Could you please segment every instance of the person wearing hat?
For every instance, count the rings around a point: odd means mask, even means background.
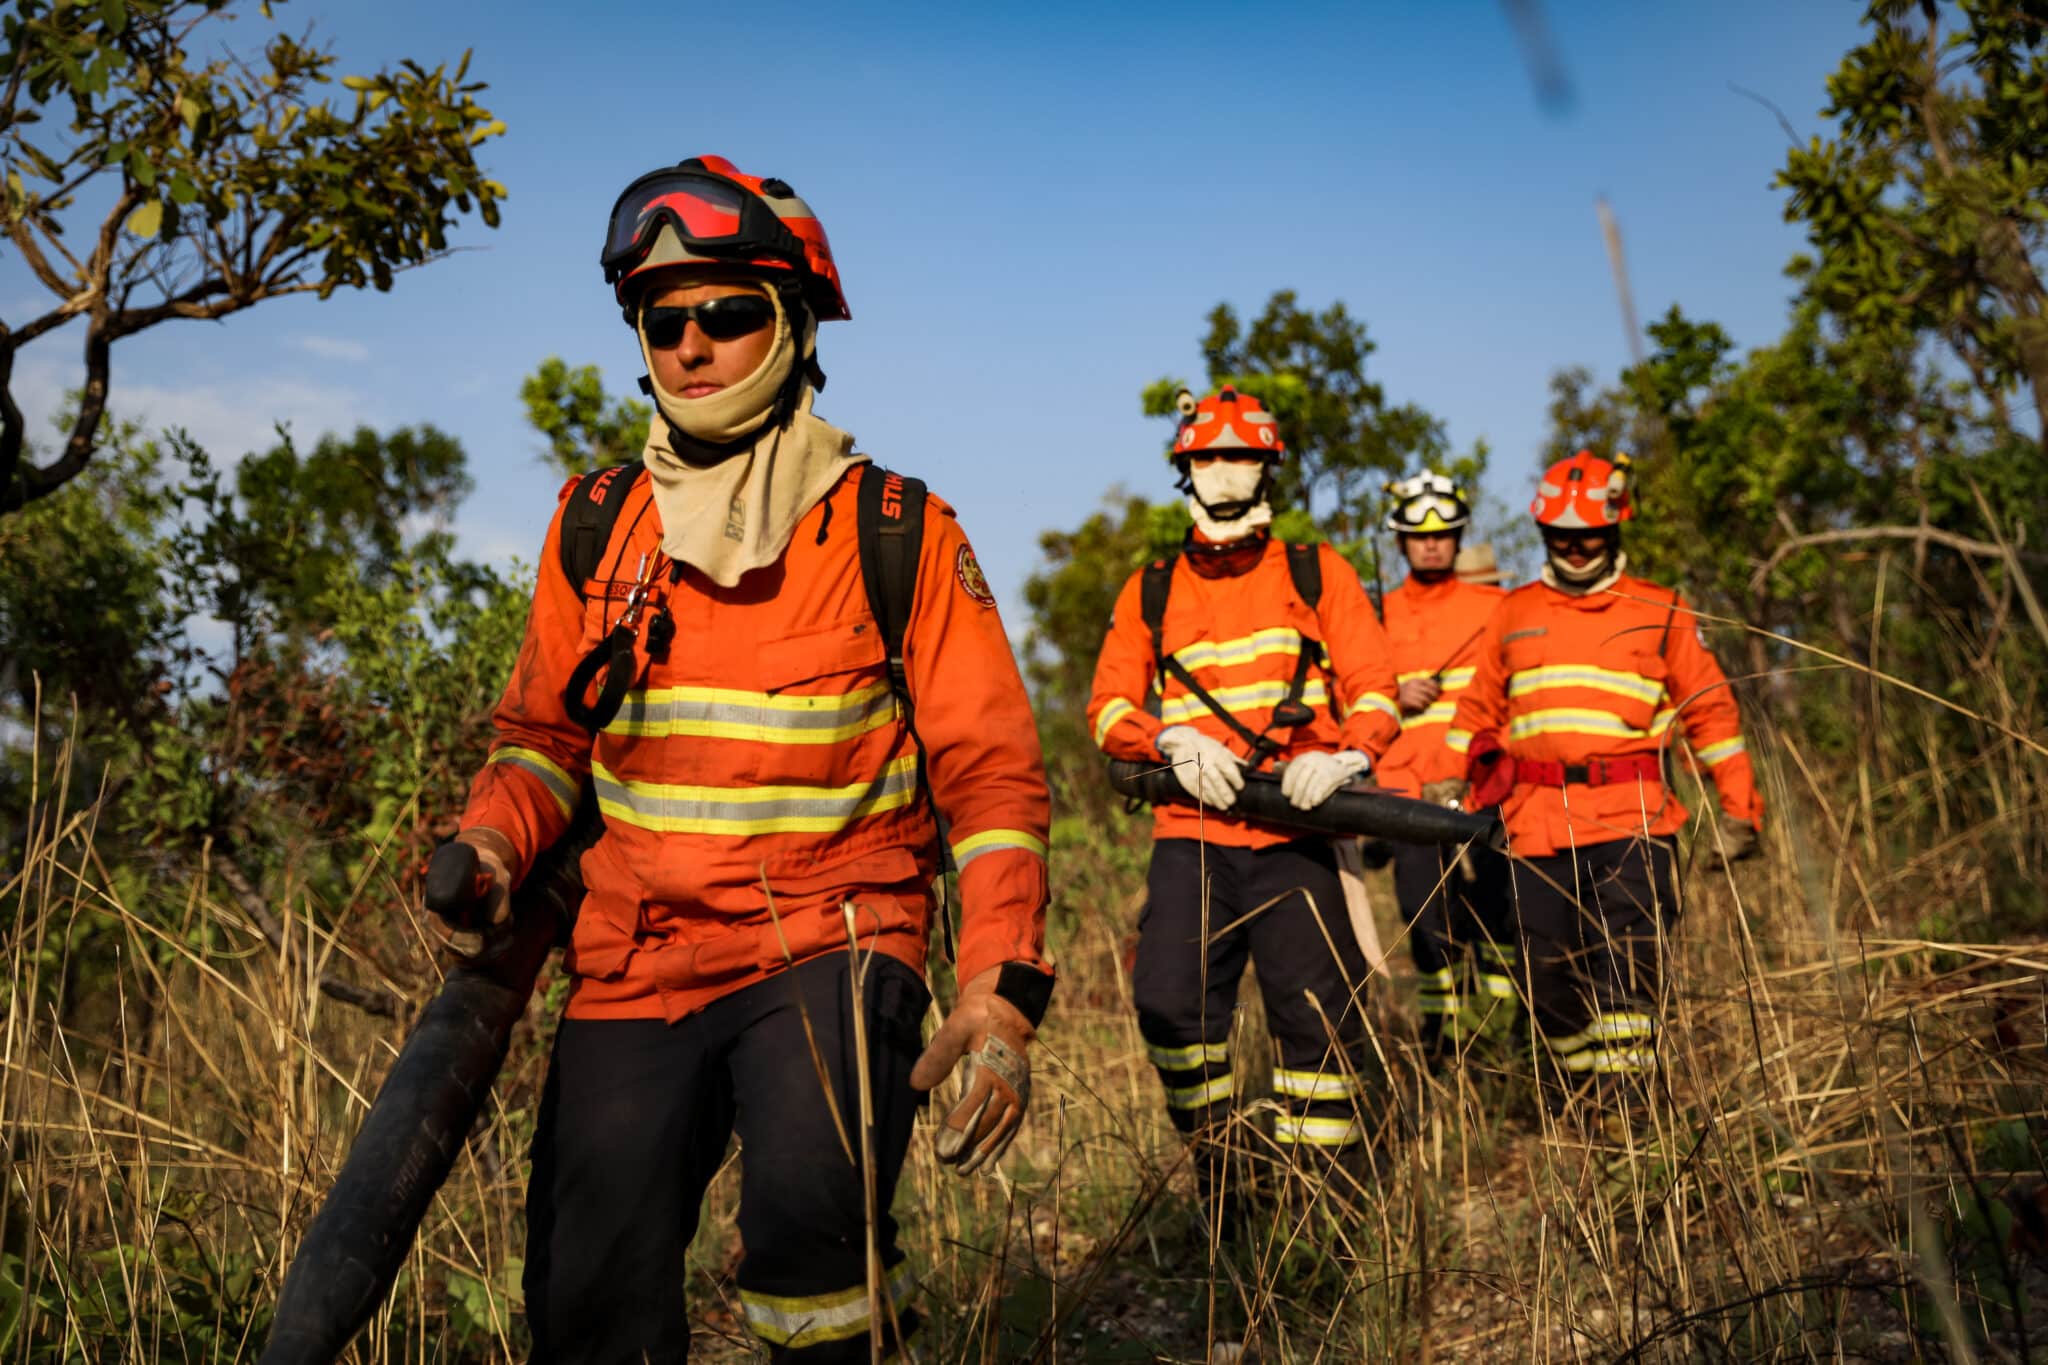
[[[1108,757],[1172,765],[1189,801],[1155,806],[1147,906],[1140,921],[1132,988],[1140,1026],[1174,1125],[1195,1142],[1204,1194],[1215,1192],[1223,1168],[1221,1143],[1237,1084],[1229,1040],[1241,973],[1253,959],[1279,1057],[1271,1082],[1281,1108],[1273,1135],[1283,1153],[1313,1172],[1354,1161],[1383,1117],[1370,1086],[1376,1064],[1366,1037],[1363,995],[1368,968],[1348,918],[1331,840],[1233,815],[1246,770],[1278,763],[1284,796],[1297,808],[1311,809],[1365,774],[1399,731],[1394,671],[1384,636],[1355,570],[1327,544],[1287,545],[1271,538],[1270,484],[1285,449],[1272,415],[1252,396],[1227,387],[1201,400],[1180,394],[1181,421],[1170,454],[1195,523],[1181,550],[1134,573],[1121,592],[1097,663],[1088,715],[1096,742]]]
[[[460,827],[492,876],[484,921],[503,917],[507,894],[592,801],[604,830],[580,864],[587,889],[564,960],[570,986],[538,1112],[528,1197],[525,1298],[537,1362],[681,1361],[687,1356],[686,1257],[706,1187],[740,1137],[738,1305],[775,1361],[863,1361],[896,1351],[917,1326],[913,1280],[888,1210],[922,1094],[958,1068],[962,1098],[934,1128],[938,1158],[968,1172],[996,1161],[1021,1123],[1029,1093],[1028,1052],[1053,983],[1043,943],[1049,801],[1031,710],[988,585],[950,509],[913,480],[874,467],[848,434],[816,417],[818,324],[850,316],[822,224],[788,185],[707,155],[640,176],[614,204],[601,263],[638,345],[658,411],[642,461],[571,481],[548,529],[525,637]],[[927,1047],[921,1039],[941,811],[960,880],[959,999]]]

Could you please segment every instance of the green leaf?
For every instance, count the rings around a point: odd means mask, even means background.
[[[192,204],[199,196],[198,188],[194,183],[183,171],[174,173],[170,185],[171,198],[178,204]]]
[[[126,224],[127,229],[135,235],[146,239],[155,237],[161,228],[164,211],[163,202],[153,200],[137,207],[130,215]]]

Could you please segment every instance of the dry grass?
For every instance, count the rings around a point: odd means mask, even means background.
[[[2043,1133],[2048,1133],[2048,944],[1936,942],[1926,924],[1988,922],[1996,864],[2038,858],[2044,768],[2018,745],[1994,754],[2010,818],[1960,828],[1940,817],[1880,822],[1888,785],[1939,801],[1940,767],[1827,773],[1787,741],[1758,743],[1775,813],[1769,857],[1718,877],[1693,868],[1674,956],[1662,1083],[1646,1123],[1627,1132],[1540,1111],[1516,1046],[1473,1055],[1443,1082],[1418,1072],[1403,982],[1378,984],[1376,1039],[1395,1075],[1385,1103],[1411,1138],[1390,1145],[1364,1198],[1281,1199],[1253,1236],[1225,1245],[1201,1209],[1136,1032],[1121,958],[1137,912],[1134,828],[1068,832],[1058,868],[1064,982],[1038,1057],[1034,1119],[999,1175],[964,1183],[937,1168],[920,1133],[896,1200],[931,1320],[918,1352],[924,1361],[1224,1360],[1242,1342],[1263,1362],[1411,1359],[2019,1359],[2048,1355]],[[322,996],[320,975],[369,976],[344,940],[313,926],[302,892],[271,887],[286,928],[281,951],[210,885],[146,880],[95,855],[94,807],[65,792],[67,754],[38,758],[47,780],[24,864],[5,885],[8,1004],[0,1045],[0,1128],[8,1154],[0,1227],[0,1360],[234,1360],[257,1354],[282,1270],[403,1032]],[[356,1349],[363,1360],[517,1359],[522,1163],[544,1059],[545,1007],[536,1002],[482,1129],[434,1209],[396,1293]],[[754,1359],[733,1293],[732,1171],[715,1184],[690,1283],[702,1360]],[[415,924],[378,924],[380,959],[431,981],[430,954]],[[1248,1155],[1271,1152],[1250,1096],[1236,1133]],[[1374,884],[1383,939],[1402,936],[1384,880]],[[79,954],[112,941],[119,955],[87,980]],[[1253,999],[1239,1025],[1246,1056],[1264,1047]]]

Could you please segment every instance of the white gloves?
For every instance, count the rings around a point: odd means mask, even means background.
[[[1340,788],[1369,770],[1372,763],[1366,754],[1352,749],[1338,753],[1314,752],[1292,759],[1286,764],[1281,780],[1281,792],[1297,810],[1309,810],[1321,804]]]
[[[1174,767],[1174,772],[1184,788],[1202,804],[1221,810],[1231,808],[1244,784],[1242,761],[1222,743],[1185,725],[1163,728],[1156,741],[1159,751]]]

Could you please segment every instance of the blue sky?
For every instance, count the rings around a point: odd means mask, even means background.
[[[1677,301],[1753,346],[1773,339],[1785,318],[1784,262],[1801,244],[1770,184],[1787,144],[1774,117],[1731,84],[1778,102],[1803,136],[1820,131],[1825,78],[1856,37],[1859,5],[1746,1],[1684,6],[1550,0],[1545,7],[1577,99],[1561,116],[1542,111],[1505,12],[1494,0],[1277,6],[1133,3],[1119,6],[499,4],[293,1],[278,20],[334,41],[346,72],[475,52],[472,68],[509,135],[486,145],[485,165],[510,191],[502,229],[464,228],[456,256],[401,278],[392,293],[272,302],[219,324],[170,324],[116,347],[113,403],[124,416],[184,425],[226,459],[261,445],[280,419],[304,442],[329,429],[433,422],[463,439],[479,486],[458,527],[471,553],[533,561],[557,486],[519,412],[518,383],[547,354],[601,366],[615,391],[629,390],[638,360],[595,263],[605,214],[619,189],[640,171],[706,151],[790,181],[827,222],[855,316],[823,331],[824,414],[887,464],[921,475],[956,506],[1012,619],[1042,529],[1077,524],[1114,484],[1166,497],[1165,426],[1139,415],[1138,391],[1162,373],[1197,378],[1203,315],[1221,299],[1250,314],[1278,287],[1317,307],[1342,298],[1380,345],[1369,368],[1390,395],[1439,414],[1459,448],[1484,437],[1496,451],[1492,491],[1519,507],[1543,436],[1548,376],[1575,363],[1610,377],[1627,355],[1593,204],[1604,193],[1621,216],[1643,319]],[[75,381],[75,340],[61,332],[23,354],[16,383],[32,415]],[[37,290],[11,254],[0,253],[0,317],[25,317]],[[237,40],[258,41],[267,25],[251,8]]]

